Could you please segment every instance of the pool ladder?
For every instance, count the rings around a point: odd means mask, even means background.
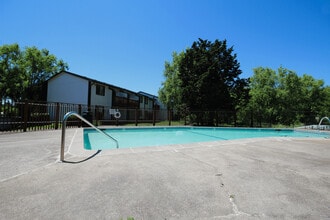
[[[64,159],[65,139],[66,123],[67,119],[71,116],[75,116],[93,128],[99,132],[112,140],[116,143],[116,147],[119,148],[119,145],[117,140],[105,132],[101,130],[95,126],[87,120],[77,113],[72,111],[73,112],[69,112],[64,115],[62,123],[62,131],[61,142],[60,159],[63,163]]]

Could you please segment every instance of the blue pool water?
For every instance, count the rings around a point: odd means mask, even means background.
[[[262,129],[246,128],[242,129],[238,128],[211,128],[189,127],[153,127],[151,128],[115,128],[105,129],[103,130],[117,140],[119,144],[119,148],[132,148],[150,146],[161,146],[175,144],[181,144],[212,141],[241,139],[248,138],[273,137],[304,137],[329,138],[329,134],[319,132],[317,133],[297,131],[290,129]],[[84,129],[84,145],[85,149],[91,149],[95,150],[104,149],[112,149],[116,148],[116,143],[104,135],[93,129]]]

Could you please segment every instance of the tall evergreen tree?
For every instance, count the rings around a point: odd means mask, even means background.
[[[193,110],[233,110],[234,106],[233,105],[234,101],[230,95],[235,87],[241,73],[240,65],[236,59],[237,55],[233,53],[233,47],[227,48],[227,44],[226,40],[222,41],[216,40],[213,42],[200,39],[193,43],[191,47],[187,49],[185,55],[180,64],[179,73],[179,77],[182,81],[181,85],[182,89],[182,101]]]
[[[235,102],[233,93],[238,90],[236,88],[238,81],[242,82],[239,77],[241,73],[239,62],[237,60],[237,55],[233,53],[233,47],[227,47],[227,40],[222,41],[216,40],[213,42],[200,39],[193,43],[191,47],[187,49],[183,58],[180,63],[179,70],[179,77],[181,81],[182,103],[188,107],[192,111],[200,110],[213,112],[217,110],[234,111],[235,109]],[[213,124],[214,115],[209,115],[207,120],[209,125]]]

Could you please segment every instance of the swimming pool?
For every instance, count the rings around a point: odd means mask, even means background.
[[[249,128],[228,128],[182,127],[150,127],[148,128],[115,128],[103,129],[103,131],[107,133],[117,140],[119,144],[119,148],[132,148],[152,146],[162,146],[176,144],[183,144],[214,141],[225,140],[231,140],[249,138],[274,137],[299,137],[322,138],[329,138],[329,133],[313,132],[308,132],[298,131],[291,129],[271,129]],[[93,129],[84,129],[84,148],[89,150],[112,149],[116,148],[116,143],[104,135]]]

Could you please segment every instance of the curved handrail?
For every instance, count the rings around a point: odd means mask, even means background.
[[[321,119],[319,123],[319,127],[321,125],[324,119],[327,119],[330,123],[330,121],[329,117],[325,117],[321,118]]]
[[[60,159],[62,161],[64,161],[64,154],[65,142],[65,138],[66,122],[69,117],[73,115],[74,116],[75,116],[93,128],[99,132],[110,138],[112,140],[116,142],[116,147],[119,148],[119,145],[117,140],[95,126],[87,120],[78,114],[79,113],[73,112],[69,112],[64,115],[62,123],[62,131],[61,142]]]
[[[318,130],[322,129],[321,128],[322,122],[325,118],[326,119],[330,122],[330,118],[328,117],[325,117],[321,118],[321,119],[317,127]]]

